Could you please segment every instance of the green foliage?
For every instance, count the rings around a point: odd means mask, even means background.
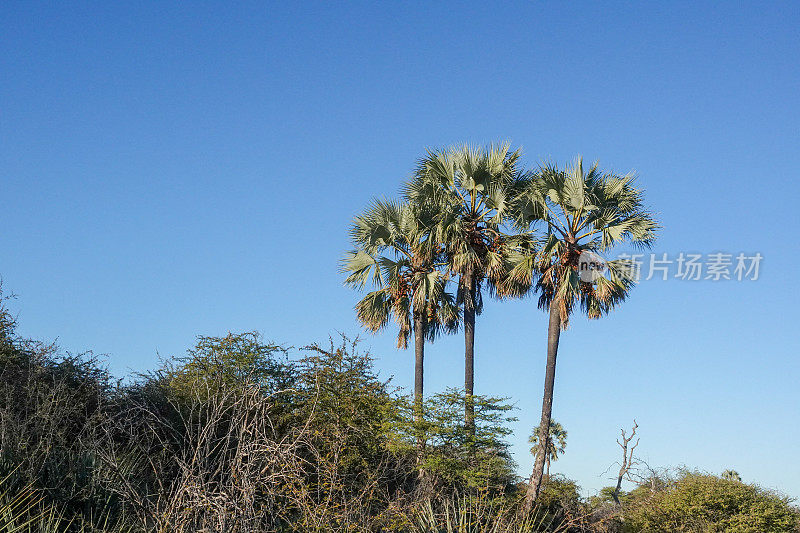
[[[108,374],[90,354],[76,355],[60,355],[53,344],[37,342],[17,337],[15,323],[4,306],[0,305],[0,477],[5,477],[4,485],[7,490],[21,492],[27,489],[37,491],[37,495],[71,512],[86,513],[107,501],[109,494],[100,486],[96,476],[97,456],[94,451],[98,430],[104,415],[104,402],[112,388]]]
[[[449,389],[444,392],[435,394],[425,401],[423,420],[414,420],[411,400],[406,398],[400,404],[399,416],[393,423],[393,449],[408,454],[413,453],[417,435],[421,435],[425,445],[417,460],[418,466],[435,486],[461,490],[470,489],[487,490],[491,492],[504,491],[515,481],[515,465],[508,452],[508,444],[505,439],[511,432],[507,425],[517,420],[509,414],[513,407],[506,403],[507,399],[477,395],[472,397],[475,407],[475,422],[474,435],[466,425],[464,416],[465,394],[463,390]]]
[[[512,200],[525,180],[521,179],[524,172],[519,165],[521,150],[512,150],[509,142],[485,147],[464,145],[429,151],[418,163],[414,176],[404,187],[404,197],[414,205],[425,207],[433,212],[429,238],[443,247],[447,270],[459,276],[458,301],[480,314],[482,307],[482,284],[487,281],[491,289],[504,275],[504,257],[510,249],[529,242],[528,232],[511,232],[507,226],[513,221]]]
[[[171,389],[181,396],[188,397],[196,394],[202,390],[204,394],[210,394],[223,388],[240,386],[245,383],[256,383],[268,394],[289,386],[287,372],[288,364],[285,360],[286,350],[279,345],[263,342],[261,335],[256,332],[246,332],[238,334],[229,333],[223,337],[214,337],[200,336],[195,347],[189,350],[186,356],[168,362],[163,372]]]
[[[354,249],[345,254],[340,269],[346,274],[345,285],[360,290],[369,284],[374,288],[356,306],[357,318],[365,328],[373,332],[381,331],[393,317],[398,327],[398,348],[407,348],[409,335],[414,331],[415,323],[421,324],[427,338],[432,341],[440,332],[454,332],[458,323],[458,314],[453,296],[446,291],[448,276],[441,269],[444,258],[441,249],[429,235],[430,227],[433,223],[431,210],[406,203],[400,204],[375,199],[365,212],[355,217],[350,233]]]
[[[371,354],[358,351],[358,342],[343,337],[338,345],[331,341],[327,348],[315,344],[304,349],[305,354],[295,366],[296,380],[295,390],[289,399],[296,424],[309,419],[310,443],[318,456],[308,459],[318,465],[335,460],[337,471],[336,485],[325,490],[360,490],[374,480],[375,466],[394,459],[387,456],[390,429],[387,422],[395,418],[398,408],[398,399],[393,395],[388,382],[380,379],[375,372]],[[385,482],[395,484],[398,480],[386,479]]]
[[[623,176],[601,171],[596,164],[585,170],[579,157],[573,165],[563,169],[551,164],[542,166],[521,186],[514,200],[516,221],[519,228],[528,229],[543,222],[548,230],[539,243],[529,248],[517,247],[508,256],[509,275],[501,285],[501,293],[510,296],[521,296],[531,289],[539,293],[539,307],[547,309],[553,301],[558,302],[563,328],[567,325],[574,307],[578,304],[589,318],[597,318],[606,314],[625,299],[635,283],[632,262],[625,260],[607,261],[607,270],[592,283],[581,281],[577,263],[583,251],[607,252],[617,245],[625,242],[638,247],[648,247],[655,241],[658,226],[653,216],[645,207],[642,191],[635,186],[635,177],[630,174]]]
[[[616,487],[606,486],[601,489],[597,494],[590,497],[588,503],[593,508],[597,508],[614,503],[613,496]],[[618,496],[622,504],[626,503],[628,497],[628,493],[622,490]]]
[[[631,499],[625,514],[628,531],[670,532],[687,531],[709,531],[747,533],[778,532],[793,532],[800,526],[800,515],[797,509],[791,506],[789,499],[757,486],[692,472],[685,472],[666,489],[652,493],[646,491]]]
[[[509,532],[617,530],[640,531],[791,531],[798,526],[798,512],[785,497],[733,480],[686,472],[675,480],[659,477],[621,496],[622,508],[610,504],[607,489],[589,503],[580,498],[576,483],[557,475],[547,479],[533,513],[523,518],[518,512],[525,485],[517,481],[507,442],[512,409],[505,398],[475,396],[475,434],[464,423],[465,392],[451,389],[427,398],[422,419],[415,418],[414,402],[376,373],[371,356],[350,339],[310,346],[294,354],[251,333],[201,338],[187,356],[167,361],[161,369],[127,384],[114,383],[92,357],[61,355],[53,346],[17,337],[14,320],[0,304],[0,464],[5,472],[0,488],[0,531],[26,532],[168,531],[175,533],[202,531],[250,532],[287,531]],[[421,434],[425,444],[420,453],[416,440]]]
[[[580,488],[575,482],[560,475],[552,475],[547,478],[536,501],[540,513],[549,517],[551,521],[561,523],[581,516],[585,511],[585,504],[580,495]]]

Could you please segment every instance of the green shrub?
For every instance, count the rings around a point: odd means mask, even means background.
[[[625,512],[628,531],[662,532],[702,531],[748,533],[789,532],[797,531],[800,516],[788,498],[756,486],[734,481],[724,480],[714,476],[691,472],[686,472],[664,490],[654,492],[642,491],[630,503]]]
[[[105,505],[113,498],[99,483],[96,474],[98,461],[96,450],[98,431],[104,417],[105,400],[112,389],[111,381],[106,371],[91,354],[73,355],[59,353],[54,345],[21,338],[16,333],[14,320],[3,305],[0,293],[0,474],[6,490],[20,492],[26,489],[34,490],[40,498],[69,514],[90,514],[93,508]]]
[[[419,468],[424,471],[427,479],[436,488],[446,487],[448,491],[478,489],[493,492],[506,492],[515,481],[515,465],[508,451],[508,444],[505,437],[511,433],[508,424],[516,419],[508,415],[512,408],[505,399],[478,395],[473,396],[475,430],[474,435],[469,431],[464,421],[465,394],[463,390],[448,388],[445,392],[432,395],[424,402],[423,421],[417,422],[413,418],[412,397],[399,398],[397,416],[391,423],[393,451],[413,456]],[[416,435],[421,435],[425,443],[424,449],[418,454],[416,447]]]

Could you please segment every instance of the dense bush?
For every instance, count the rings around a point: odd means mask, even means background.
[[[160,368],[123,384],[114,382],[92,354],[63,355],[52,345],[19,338],[13,318],[0,304],[0,531],[161,531],[165,532],[360,531],[436,532],[617,531],[789,531],[797,524],[797,512],[786,499],[749,485],[693,473],[643,486],[621,496],[622,507],[615,506],[606,493],[585,502],[574,482],[556,475],[548,478],[533,514],[522,518],[518,508],[526,485],[517,478],[506,440],[512,410],[504,399],[475,396],[475,434],[464,427],[464,392],[452,389],[426,398],[423,420],[415,420],[410,397],[376,374],[371,356],[347,339],[293,351],[263,340],[256,332],[201,338],[186,356],[166,360]]]
[[[346,339],[325,347],[313,345],[292,354],[252,333],[200,338],[186,356],[165,361],[161,368],[124,384],[113,383],[99,362],[90,356],[61,356],[54,346],[23,340],[15,334],[13,318],[2,308],[0,327],[0,464],[4,468],[3,496],[37,504],[27,511],[29,519],[46,510],[59,526],[79,530],[123,521],[136,528],[165,531],[374,530],[393,524],[407,524],[415,501],[448,497],[464,489],[499,495],[514,484],[513,468],[504,439],[507,407],[496,400],[477,397],[477,436],[469,439],[462,420],[464,395],[452,390],[428,400],[429,415],[419,425],[412,422],[410,399],[375,373],[371,356]],[[424,430],[428,444],[421,455],[415,447],[416,432]]]
[[[625,514],[628,531],[676,532],[681,531],[705,531],[746,533],[769,532],[787,532],[798,531],[798,510],[790,505],[788,499],[765,489],[737,481],[725,480],[715,476],[691,472],[685,472],[663,489],[652,493],[643,490],[630,499]]]
[[[15,331],[16,323],[3,306],[0,310],[0,436],[0,476],[5,491],[23,491],[35,487],[47,501],[55,503],[71,514],[90,514],[111,504],[110,495],[100,486],[97,475],[98,463],[98,429],[105,416],[107,401],[113,388],[107,373],[90,354],[76,355],[59,355],[54,345],[19,338]]]

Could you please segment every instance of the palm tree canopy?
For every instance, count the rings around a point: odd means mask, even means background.
[[[559,456],[565,452],[566,445],[567,433],[561,424],[555,421],[551,421],[547,445],[547,458],[554,461],[558,460]],[[538,454],[541,448],[539,445],[539,426],[537,426],[529,438],[529,443],[532,445],[531,452],[534,456]]]
[[[578,271],[578,261],[583,252],[607,252],[616,245],[626,243],[636,247],[649,248],[656,238],[658,224],[644,206],[642,191],[635,186],[635,178],[633,174],[621,175],[601,171],[596,163],[586,170],[580,157],[573,165],[562,170],[551,164],[544,165],[528,178],[515,199],[516,222],[520,228],[526,229],[542,220],[546,225],[546,233],[536,250],[517,247],[509,256],[509,276],[504,283],[502,292],[509,296],[521,296],[532,288],[540,293],[539,306],[547,309],[553,301],[558,301],[563,327],[567,326],[574,304],[578,302],[589,318],[599,318],[625,299],[636,280],[630,260],[607,261],[605,271],[592,282],[581,281]]]
[[[374,200],[362,215],[356,216],[350,230],[351,240],[356,248],[345,253],[340,270],[346,274],[345,285],[361,290],[368,284],[374,288],[356,305],[357,317],[364,327],[373,332],[381,331],[393,317],[399,327],[398,347],[407,348],[409,334],[413,331],[414,313],[420,313],[424,319],[426,337],[432,339],[441,331],[451,331],[457,328],[457,310],[453,296],[445,290],[449,277],[439,269],[441,265],[441,251],[428,236],[432,218],[425,210],[403,203]]]
[[[741,482],[741,477],[738,472],[734,470],[729,469],[722,472],[721,477],[726,480],[730,481],[734,481]]]
[[[518,168],[520,150],[512,151],[509,143],[484,147],[463,146],[429,151],[419,162],[413,179],[405,187],[405,197],[414,204],[432,206],[435,224],[431,236],[444,247],[450,271],[455,274],[471,274],[479,285],[484,277],[492,284],[502,275],[504,249],[526,239],[527,233],[509,235],[504,232],[504,225],[511,220],[512,201],[520,183],[525,183]],[[480,288],[477,289],[475,307],[480,311]]]

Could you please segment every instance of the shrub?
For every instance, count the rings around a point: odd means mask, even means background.
[[[112,386],[106,371],[91,354],[77,355],[60,355],[54,345],[19,338],[15,331],[15,322],[0,304],[0,478],[4,478],[5,489],[10,491],[35,490],[39,496],[71,513],[89,514],[93,509],[108,504],[109,494],[99,485],[96,474],[97,459],[96,450],[97,431],[104,417],[105,400]]]
[[[711,531],[744,533],[787,532],[797,531],[800,516],[797,509],[791,506],[789,499],[754,485],[721,479],[717,477],[693,472],[683,472],[676,481],[663,490],[654,493],[644,492],[631,501],[624,514],[628,531],[669,532],[684,531]]]
[[[418,467],[424,474],[430,490],[445,488],[449,491],[482,490],[492,493],[502,493],[510,490],[516,479],[514,471],[515,465],[509,453],[505,437],[510,434],[507,424],[516,420],[508,414],[513,408],[504,399],[477,395],[473,396],[475,430],[474,435],[467,429],[464,419],[465,394],[463,390],[449,389],[444,392],[432,395],[424,402],[423,419],[420,423],[414,420],[412,398],[406,397],[399,399],[396,419],[391,421],[393,450],[415,457]],[[420,451],[416,449],[416,435],[421,435],[426,446]]]

